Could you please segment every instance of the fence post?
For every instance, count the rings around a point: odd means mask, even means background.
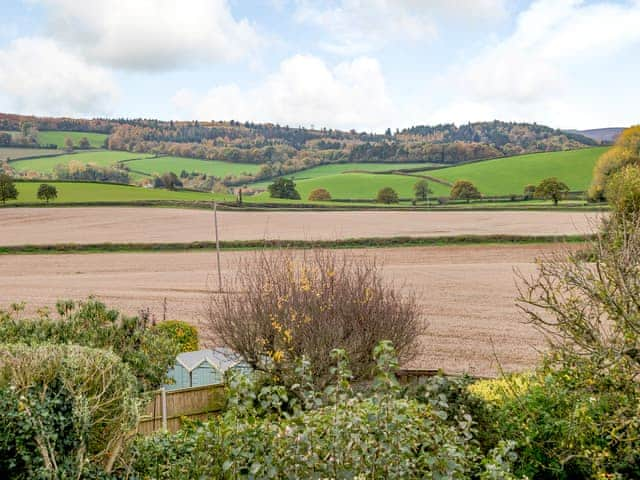
[[[162,414],[162,428],[163,432],[167,432],[167,409],[166,390],[164,386],[161,388],[161,392]]]

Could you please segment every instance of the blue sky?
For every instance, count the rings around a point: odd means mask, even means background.
[[[136,117],[175,119],[274,121],[282,124],[378,131],[414,125],[499,119],[536,122],[562,128],[590,128],[636,124],[640,113],[640,0],[599,1],[565,0],[243,0],[2,0],[0,23],[0,111],[45,115]]]

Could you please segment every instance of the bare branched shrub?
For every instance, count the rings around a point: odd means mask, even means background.
[[[296,254],[286,251],[258,253],[253,259],[241,261],[231,287],[235,293],[231,295],[213,295],[207,307],[208,337],[233,349],[242,355],[256,368],[262,370],[272,369],[285,380],[292,377],[295,362],[303,356],[310,361],[319,384],[326,382],[331,364],[330,353],[333,348],[342,348],[347,352],[355,378],[366,378],[372,371],[371,351],[382,340],[391,340],[402,359],[410,359],[415,353],[416,339],[421,327],[420,314],[413,295],[404,295],[382,280],[379,266],[375,261],[324,250]]]
[[[616,216],[605,222],[603,229],[591,246],[591,262],[584,261],[583,256],[572,254],[556,255],[539,262],[538,273],[530,278],[520,276],[521,283],[519,305],[531,323],[546,334],[553,352],[574,362],[582,359],[599,362],[601,368],[622,367],[634,376],[640,374],[640,215],[629,217]]]

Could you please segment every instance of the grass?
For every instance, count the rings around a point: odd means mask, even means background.
[[[106,139],[108,136],[107,134],[87,132],[61,131],[39,131],[37,140],[39,144],[54,144],[58,146],[58,148],[64,148],[66,138],[71,138],[76,147],[84,136],[87,138],[92,148],[102,148]]]
[[[52,157],[47,157],[24,160],[19,160],[11,162],[11,166],[19,172],[32,171],[44,174],[49,174],[53,173],[54,167],[59,164],[65,164],[71,161],[77,161],[86,164],[91,163],[102,166],[109,166],[124,160],[151,156],[151,154],[142,154],[138,153],[115,151],[100,150],[94,151],[68,154]]]
[[[19,148],[10,147],[8,148],[0,148],[0,161],[17,159],[27,157],[54,155],[61,153],[60,151],[53,149]]]
[[[58,188],[58,198],[50,204],[63,203],[89,203],[93,202],[114,203],[159,200],[198,201],[210,201],[214,199],[223,200],[224,196],[198,192],[184,191],[170,191],[162,189],[153,189],[124,185],[76,182],[46,182]],[[10,201],[6,204],[35,203],[44,203],[37,199],[36,195],[40,182],[15,182],[19,195],[17,200]]]
[[[331,164],[318,166],[283,176],[285,178],[294,179],[296,182],[304,180],[350,172],[384,172],[402,169],[414,169],[422,167],[427,167],[435,165],[430,163],[342,163],[338,164]],[[248,185],[253,188],[265,188],[276,179],[272,179],[268,181],[262,181]]]
[[[452,167],[428,171],[424,173],[453,183],[457,180],[468,180],[474,183],[483,195],[499,195],[522,194],[525,185],[532,184],[538,184],[542,179],[554,176],[568,185],[571,191],[583,191],[587,190],[591,181],[594,166],[600,155],[606,151],[608,147],[596,147],[586,149],[567,151],[532,154],[489,160]]]
[[[149,175],[156,173],[160,174],[171,171],[179,175],[182,170],[189,172],[203,173],[221,178],[231,175],[240,175],[246,173],[251,174],[255,173],[260,169],[261,165],[242,163],[235,163],[212,160],[205,160],[170,156],[129,161],[125,162],[129,169]]]
[[[427,237],[401,237],[359,238],[325,241],[287,240],[258,240],[236,241],[220,241],[220,248],[226,250],[245,250],[271,248],[297,248],[301,249],[318,248],[347,249],[352,248],[388,248],[426,246],[475,245],[500,244],[533,244],[563,242],[568,243],[581,243],[590,240],[592,236],[573,235],[569,236],[527,236],[505,235],[463,235],[459,236]],[[216,248],[215,242],[207,241],[184,243],[134,243],[66,244],[32,245],[0,246],[0,254],[40,254],[63,253],[101,253],[124,252],[156,252],[202,250],[211,250]]]
[[[338,174],[321,176],[304,180],[296,180],[296,187],[303,200],[307,199],[311,191],[317,188],[324,188],[329,191],[333,199],[375,199],[379,190],[385,187],[392,187],[401,198],[414,198],[413,186],[421,179],[412,176],[389,174],[351,173]],[[435,196],[441,196],[448,195],[450,188],[433,182],[428,182]],[[266,192],[256,196],[266,201],[270,196]]]

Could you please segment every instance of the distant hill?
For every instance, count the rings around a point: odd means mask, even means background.
[[[610,144],[614,143],[617,138],[620,134],[626,128],[622,127],[611,127],[607,128],[603,128],[583,130],[568,130],[569,133],[579,134],[585,136],[603,144]]]
[[[0,113],[0,131],[24,132],[13,136],[5,135],[5,141],[11,142],[13,138],[19,139],[24,146],[37,146],[38,132],[61,131],[91,132],[108,134],[107,147],[112,150],[156,154],[257,165],[260,169],[249,175],[231,175],[223,179],[227,185],[239,185],[293,173],[319,165],[343,163],[429,163],[453,165],[470,161],[531,153],[572,150],[595,146],[598,142],[579,133],[568,132],[536,124],[495,121],[470,123],[458,126],[451,124],[431,126],[417,126],[393,132],[389,129],[383,134],[329,129],[312,129],[267,123],[227,121],[163,121],[152,119],[79,119],[25,116]],[[176,165],[175,174],[181,171],[180,165]]]

